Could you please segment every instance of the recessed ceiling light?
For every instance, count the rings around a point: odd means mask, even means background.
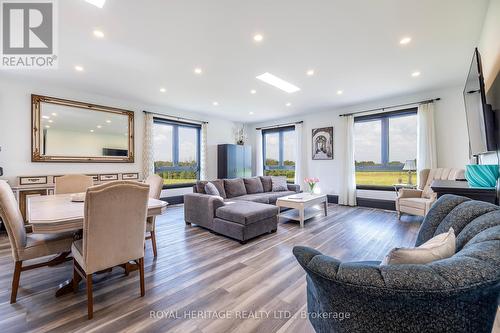
[[[412,39],[409,37],[405,37],[401,39],[400,42],[401,45],[405,45],[410,43]]]
[[[277,77],[270,73],[266,72],[266,73],[260,75],[256,77],[258,79],[264,82],[282,90],[288,93],[293,93],[298,91],[301,89],[296,86],[278,77]]]
[[[92,133],[95,131],[92,129],[89,131]]]
[[[160,88],[160,92],[165,93],[166,91],[166,89],[164,88]]]
[[[194,73],[199,75],[203,73],[203,70],[200,68],[195,68],[194,71]]]
[[[44,119],[50,119],[50,117],[45,115],[41,117]]]
[[[421,75],[422,74],[418,71],[413,72],[412,75],[411,73],[412,77],[417,77]]]
[[[49,123],[53,123],[53,120],[48,120]]]
[[[315,73],[315,71],[311,69],[309,70],[305,73],[309,76],[313,76]]]
[[[98,125],[96,126],[98,129],[102,128],[102,125]]]
[[[95,37],[100,38],[104,38],[104,33],[102,31],[98,30],[94,30],[93,33]]]
[[[74,68],[75,70],[80,72],[84,71],[84,67],[79,65],[76,65]]]
[[[59,115],[58,114],[54,112],[50,115],[55,116]]]
[[[255,113],[251,111],[250,113],[249,111],[249,115],[253,115]]]
[[[263,40],[263,36],[260,34],[255,34],[257,35],[254,35],[253,39],[255,40],[253,41],[260,42]]]
[[[253,89],[249,92],[252,94],[256,94],[256,90]]]
[[[336,94],[337,92],[337,95],[342,95],[343,94],[343,90],[337,90]]]
[[[217,106],[220,104],[216,101],[215,100],[212,104],[214,105],[212,106]]]
[[[47,129],[51,127],[48,125],[46,125],[45,128],[47,128]]]
[[[288,107],[289,107],[293,104],[289,102],[285,104],[287,108]]]
[[[105,4],[106,0],[84,0],[87,2],[99,8],[103,8],[104,4]]]
[[[106,123],[111,123],[111,120],[106,120]]]

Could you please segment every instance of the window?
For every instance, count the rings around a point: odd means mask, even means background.
[[[153,130],[154,164],[155,173],[162,177],[166,186],[173,186],[183,184],[187,185],[195,182],[199,178],[200,130],[200,126],[188,124],[173,122],[155,118]]]
[[[277,176],[286,176],[288,181],[293,181],[295,176],[295,134],[294,127],[284,127],[276,129],[263,130],[263,139],[264,175]]]
[[[417,152],[417,123],[416,108],[402,111],[388,113],[380,115],[371,115],[356,118],[354,127],[355,133],[355,153],[356,181],[357,185],[374,186],[392,186],[393,184],[408,183],[409,172],[402,169],[407,160],[416,160]],[[415,183],[416,179],[416,171],[411,171],[412,182]]]

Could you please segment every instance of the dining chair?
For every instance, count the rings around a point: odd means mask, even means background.
[[[145,295],[144,276],[144,246],[145,222],[147,214],[149,186],[143,183],[124,181],[116,181],[89,188],[86,193],[84,208],[83,238],[72,243],[71,250],[74,258],[73,281],[73,291],[77,291],[78,285],[82,278],[86,280],[88,312],[88,319],[93,318],[93,286],[92,277],[93,273],[110,269],[116,266],[125,266],[131,261],[135,261],[140,271],[140,283],[141,297]]]
[[[75,174],[71,175],[66,175],[58,177],[55,177],[55,194],[59,194],[78,193],[85,192],[89,187],[93,186],[93,178],[90,176]]]
[[[149,197],[155,199],[160,199],[161,192],[163,187],[163,178],[155,174],[148,176],[144,182],[150,186],[149,193]],[[149,236],[146,236],[146,240],[152,239],[151,240],[153,253],[155,258],[157,257],[157,249],[155,229],[155,217],[148,217],[146,221],[146,232],[149,233]]]
[[[53,234],[27,234],[26,232],[23,218],[12,190],[6,181],[0,180],[0,216],[3,221],[6,228],[11,246],[12,255],[15,262],[10,303],[15,303],[19,286],[21,272],[45,266],[54,266],[66,260],[71,260],[67,256],[71,250],[71,245],[73,241],[73,232]],[[54,258],[44,262],[23,266],[23,262],[29,260],[43,257],[51,255],[58,255]]]

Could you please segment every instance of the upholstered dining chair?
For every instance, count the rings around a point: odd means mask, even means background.
[[[89,188],[86,193],[84,209],[83,238],[74,242],[71,248],[74,260],[73,285],[73,291],[77,291],[78,285],[82,278],[86,279],[88,312],[88,319],[93,318],[93,290],[92,275],[96,272],[127,264],[131,261],[135,261],[140,271],[140,283],[141,297],[145,295],[144,276],[144,246],[145,222],[147,214],[149,186],[142,183],[126,181],[116,181]]]
[[[4,181],[0,179],[0,215],[6,228],[11,246],[12,254],[15,264],[10,302],[11,304],[16,302],[21,272],[45,266],[52,266],[67,260],[66,256],[70,253],[73,240],[73,233],[45,234],[27,234],[24,225],[24,221],[13,193],[9,185]],[[23,262],[29,260],[43,257],[57,254],[58,256],[49,261],[23,266]]]
[[[159,175],[154,174],[147,177],[146,181],[144,182],[150,186],[149,193],[149,198],[160,199],[161,192],[163,187],[163,180]],[[155,217],[148,217],[146,221],[146,233],[149,233],[149,236],[146,236],[146,240],[151,240],[153,253],[155,258],[157,257],[157,249],[155,229]]]
[[[93,178],[90,176],[75,174],[71,175],[66,175],[55,178],[55,194],[59,194],[78,193],[85,192],[89,187],[93,186]]]
[[[431,185],[434,180],[451,180],[464,179],[464,169],[446,168],[436,168],[434,169],[424,169],[419,172],[419,185],[417,189],[407,189],[403,188],[399,190],[396,200],[396,209],[399,219],[402,213],[420,216],[426,216],[432,206],[437,199],[436,193],[431,189]]]

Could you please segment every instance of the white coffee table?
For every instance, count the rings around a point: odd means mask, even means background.
[[[306,209],[319,204],[324,204],[324,216],[327,216],[327,196],[325,195],[305,193],[301,193],[282,197],[277,199],[276,205],[279,209],[278,216],[283,216],[290,219],[295,220],[300,222],[300,227],[303,228],[304,226],[304,221],[308,219],[318,215],[318,212],[305,216]],[[289,214],[285,215],[281,214],[281,207],[289,208],[298,210],[299,215],[298,218]]]

